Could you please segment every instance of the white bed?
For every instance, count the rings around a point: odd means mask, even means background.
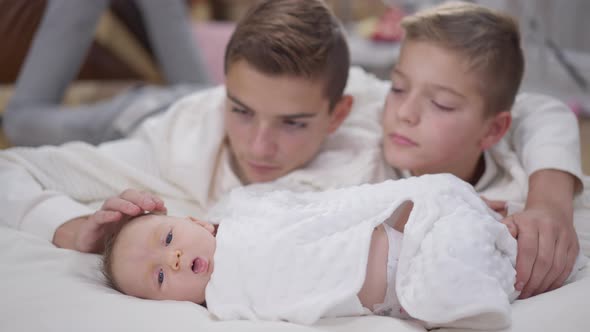
[[[386,331],[425,331],[421,326],[392,318],[371,316],[320,320],[318,324],[311,326],[300,326],[288,323],[240,321],[221,322],[213,320],[204,308],[188,302],[162,302],[142,300],[122,295],[103,285],[102,276],[98,268],[99,256],[58,249],[46,241],[27,234],[0,226],[0,331],[176,331]],[[508,331],[588,331],[590,318],[590,267],[588,266],[577,276],[576,281],[555,291],[513,304],[513,325]]]

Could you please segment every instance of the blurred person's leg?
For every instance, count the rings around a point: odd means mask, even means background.
[[[24,64],[17,81],[14,93],[6,108],[3,121],[4,131],[13,145],[25,145],[57,144],[73,139],[91,141],[95,140],[96,130],[91,129],[94,125],[105,121],[95,121],[94,116],[105,117],[110,115],[85,112],[59,112],[64,107],[60,106],[65,90],[79,71],[92,41],[98,20],[108,4],[108,0],[79,1],[73,0],[53,0],[48,2],[42,21],[38,28]]]
[[[170,0],[166,1],[156,0],[137,0],[136,2],[142,14],[150,42],[157,61],[168,84],[185,83],[210,84],[210,79],[207,72],[193,32],[188,8],[185,0]]]
[[[204,86],[179,86],[167,88],[145,87],[129,90],[111,100],[84,106],[70,107],[61,105],[65,89],[77,74],[92,41],[98,20],[108,4],[108,0],[81,2],[74,0],[52,0],[47,8],[16,86],[14,95],[7,107],[3,127],[12,144],[33,146],[48,144],[60,144],[68,141],[79,140],[95,144],[128,135],[146,117],[166,108],[179,98]],[[169,83],[203,83],[209,81],[195,44],[186,7],[183,1],[166,2],[142,0],[138,3],[146,24],[152,46]]]

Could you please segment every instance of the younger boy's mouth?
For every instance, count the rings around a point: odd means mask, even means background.
[[[207,259],[202,257],[198,257],[193,260],[193,262],[191,268],[193,272],[197,274],[202,273],[207,271],[209,266],[209,263]]]
[[[404,146],[408,147],[417,146],[418,144],[409,138],[405,136],[396,133],[392,133],[388,135],[392,143],[396,145]]]

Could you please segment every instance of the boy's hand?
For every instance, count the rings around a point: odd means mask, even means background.
[[[579,251],[579,243],[573,224],[573,204],[574,190],[576,178],[568,173],[556,170],[541,170],[533,173],[529,178],[529,190],[525,210],[511,216],[517,228],[518,249],[516,267],[516,290],[522,290],[520,298],[525,298],[558,288],[563,284],[571,272]]]
[[[112,197],[105,201],[100,210],[89,216],[77,218],[69,221],[60,226],[56,231],[54,237],[53,242],[57,247],[72,249],[83,252],[99,253],[103,248],[103,242],[106,235],[111,233],[115,228],[117,222],[128,219],[143,213],[146,211],[158,213],[166,213],[166,209],[162,200],[158,197],[150,193],[132,189],[127,189],[118,196]]]
[[[570,274],[578,254],[579,248],[578,238],[572,225],[572,217],[560,213],[557,209],[545,208],[531,208],[507,217],[502,223],[516,225],[516,231],[518,243],[516,289],[522,291],[519,297],[523,299],[560,287]]]

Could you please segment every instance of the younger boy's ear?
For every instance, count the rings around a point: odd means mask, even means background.
[[[349,95],[343,95],[342,97],[334,107],[332,110],[329,128],[328,129],[330,134],[337,130],[342,123],[347,117],[351,111],[354,100],[353,96]]]
[[[214,234],[215,230],[215,226],[213,224],[203,221],[191,216],[188,216],[188,219],[200,225],[212,234]]]
[[[489,123],[487,127],[487,131],[480,143],[480,147],[482,151],[489,149],[497,143],[502,139],[509,129],[512,121],[511,112],[505,111],[496,114],[488,119]]]

